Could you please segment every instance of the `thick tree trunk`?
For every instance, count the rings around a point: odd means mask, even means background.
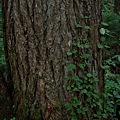
[[[95,1],[93,0],[88,1],[88,0],[81,1],[77,0],[73,1],[74,0],[66,1],[68,0],[61,1],[63,0],[15,0],[3,0],[4,22],[4,35],[6,55],[8,62],[10,72],[11,80],[14,86],[13,93],[14,104],[15,109],[14,112],[16,115],[16,119],[23,120],[23,119],[34,120],[38,120],[42,119],[47,120],[70,120],[70,114],[67,113],[65,107],[64,108],[65,103],[71,101],[72,97],[72,93],[65,90],[67,85],[66,80],[68,74],[67,65],[63,66],[61,62],[66,61],[77,63],[82,55],[86,53],[90,53],[89,63],[90,61],[90,66],[85,68],[87,72],[91,73],[95,73],[99,76],[99,81],[97,85],[96,85],[98,90],[103,90],[103,73],[100,67],[102,63],[102,50],[97,47],[100,42],[99,37],[99,32],[101,20],[101,4],[100,0]],[[89,49],[78,49],[78,60],[74,61],[65,54],[73,49],[73,42],[82,42],[79,40],[86,38],[89,45]],[[80,76],[82,75],[81,69],[79,69],[75,72]],[[80,24],[83,28],[75,28],[76,24]],[[90,29],[84,28],[84,27],[89,25]],[[87,117],[84,115],[83,119]]]

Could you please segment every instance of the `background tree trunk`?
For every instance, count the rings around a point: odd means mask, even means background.
[[[117,14],[119,14],[120,10],[120,1],[118,0],[114,0],[114,12]]]
[[[62,62],[68,60],[70,64],[72,62],[77,64],[81,56],[86,53],[91,54],[89,59],[90,65],[85,68],[86,71],[90,73],[95,73],[99,76],[99,81],[96,85],[98,90],[101,91],[103,90],[103,72],[100,67],[103,57],[102,50],[97,47],[100,42],[99,37],[99,32],[101,20],[101,4],[100,0],[94,1],[95,0],[86,1],[88,0],[80,1],[76,0],[74,1],[70,0],[69,2],[66,0],[40,0],[42,1],[34,0],[9,0],[7,1],[3,0],[4,22],[4,35],[6,55],[7,61],[9,68],[11,78],[10,81],[12,81],[14,88],[13,88],[14,112],[16,116],[16,119],[23,120],[23,119],[34,120],[38,120],[42,119],[47,120],[70,120],[70,114],[67,113],[65,107],[64,108],[65,103],[71,101],[72,97],[72,93],[65,90],[67,85],[66,80],[68,73],[67,66],[62,66]],[[72,42],[81,42],[81,39],[87,39],[87,43],[90,45],[89,49],[78,49],[78,54],[79,58],[75,62],[72,58],[70,58],[65,54],[73,49]],[[81,76],[82,76],[82,71],[83,70],[79,69],[74,72]],[[83,28],[75,28],[76,24],[80,24]],[[86,30],[85,26],[89,26],[91,28]],[[81,120],[86,118],[86,114],[85,116],[81,118]],[[93,114],[89,114],[89,115],[93,117]],[[94,113],[94,110],[91,111]]]
[[[113,8],[113,4],[114,4],[113,0],[110,0],[110,10],[112,13],[114,9]]]
[[[114,13],[118,15],[119,17],[120,13],[119,15],[120,11],[120,1],[118,0],[114,0]],[[120,53],[120,45],[118,44],[116,44],[112,47],[115,49],[116,55],[119,55]],[[117,64],[115,68],[116,69],[113,68],[115,72],[116,74],[120,74],[120,64]],[[120,37],[120,34],[119,36],[120,32],[118,32],[119,37]],[[120,38],[118,38],[118,39],[119,39]]]

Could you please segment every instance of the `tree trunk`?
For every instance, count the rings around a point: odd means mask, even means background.
[[[113,0],[110,0],[110,11],[113,12]]]
[[[114,12],[117,14],[119,14],[120,10],[120,0],[114,0]]]
[[[9,68],[11,78],[10,81],[12,81],[14,88],[13,88],[14,112],[16,119],[21,120],[60,120],[70,120],[71,118],[70,113],[66,111],[65,107],[65,103],[71,102],[73,94],[72,91],[66,91],[67,84],[66,79],[68,76],[68,72],[67,65],[62,65],[63,61],[68,61],[68,63],[73,63],[77,66],[78,63],[80,63],[81,56],[85,54],[90,54],[90,57],[86,60],[81,62],[86,61],[90,63],[84,70],[91,74],[96,73],[100,81],[95,85],[101,94],[103,89],[103,72],[100,67],[103,57],[102,50],[98,48],[98,44],[100,44],[99,36],[99,32],[101,21],[101,4],[100,0],[95,1],[93,0],[88,1],[88,0],[81,1],[77,0],[73,1],[61,0],[15,0],[17,1],[11,0],[3,0],[4,22],[4,35],[6,55],[7,61]],[[73,43],[79,43],[77,42],[89,44],[89,48],[81,49],[83,48],[77,48],[77,57],[74,61],[73,57],[68,57],[66,53],[74,49]],[[79,68],[71,74],[76,74],[80,77],[84,76],[83,71]],[[88,116],[93,119],[93,114],[89,114],[95,112],[95,110],[90,110]],[[88,118],[86,114],[83,116],[79,116],[80,120]],[[79,93],[78,96],[82,96]]]
[[[115,15],[116,13],[119,17],[120,13],[119,15],[120,11],[120,1],[118,0],[114,0],[114,9]],[[115,50],[115,54],[118,55],[120,54],[120,48],[119,50],[120,46],[119,44],[115,44],[113,47]],[[113,68],[115,73],[116,74],[120,74],[120,64],[117,64],[115,68]],[[120,32],[116,33],[118,34],[118,40],[120,36],[120,34],[119,36]]]

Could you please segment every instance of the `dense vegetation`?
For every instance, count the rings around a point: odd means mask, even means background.
[[[105,52],[105,68],[104,66],[105,72],[105,91],[104,95],[106,100],[105,108],[106,114],[110,116],[111,120],[112,119],[116,118],[116,113],[118,116],[118,112],[120,109],[119,107],[120,103],[120,49],[119,51],[120,43],[120,15],[115,13],[114,13],[113,9],[112,9],[114,5],[109,3],[108,0],[104,0],[103,3],[103,8],[102,12],[103,18],[103,26],[105,29],[105,33],[104,37],[102,37],[101,41],[102,39],[103,43]]]
[[[99,110],[94,116],[98,119],[105,119],[109,117],[111,119],[117,119],[116,113],[119,114],[119,113],[120,112],[116,111],[120,104],[120,48],[119,50],[120,44],[120,15],[116,14],[115,14],[113,10],[111,10],[111,6],[113,9],[113,4],[110,4],[108,0],[103,0],[103,6],[102,15],[103,17],[102,28],[100,31],[102,44],[98,45],[99,48],[104,50],[105,52],[105,59],[104,64],[105,65],[101,66],[105,71],[104,75],[105,79],[104,85],[105,87],[104,91],[103,98],[99,98],[97,95],[96,91],[94,91],[94,88],[91,89],[95,92],[92,93],[87,93],[84,88],[83,93],[89,96],[89,94],[92,94],[93,96],[92,98],[94,101],[91,106],[91,107],[98,106]],[[4,76],[5,78],[7,74],[5,69],[6,67],[4,52],[3,42],[2,33],[3,35],[2,26],[2,15],[1,8],[2,8],[0,5],[0,69],[1,69]],[[66,105],[67,110],[70,110],[77,106],[76,104],[81,104],[80,101],[79,102],[76,96],[73,99],[73,103],[71,104],[66,104]],[[81,111],[79,109],[75,110],[72,111],[74,111],[71,115],[73,116],[73,120],[77,120],[77,118],[75,116],[76,113],[80,113],[84,114],[87,110],[87,107],[83,107],[85,108]],[[92,79],[94,79],[94,75],[86,74],[88,78],[92,77]],[[102,111],[101,105],[103,104],[104,101],[104,111]],[[72,66],[69,66],[69,69],[74,69],[74,66],[70,65]],[[72,88],[72,86],[68,86],[68,88],[66,89],[71,90]],[[73,53],[68,52],[68,56]],[[75,75],[74,77],[77,81],[77,77]],[[2,99],[1,95],[0,98],[1,99]],[[94,87],[95,86],[90,86],[93,87]],[[6,118],[6,116],[3,117]]]

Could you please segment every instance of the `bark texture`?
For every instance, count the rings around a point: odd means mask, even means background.
[[[80,38],[86,38],[90,46],[89,50],[79,49],[77,54],[80,56],[88,52],[91,55],[89,59],[91,65],[85,69],[91,73],[96,73],[99,77],[99,82],[96,87],[100,90],[104,89],[103,88],[103,74],[100,66],[102,63],[102,52],[97,46],[98,43],[100,43],[99,36],[99,32],[101,20],[101,4],[100,0],[81,0],[83,1],[75,0],[18,0],[3,0],[4,30],[4,36],[6,55],[7,60],[10,72],[10,80],[13,84],[13,98],[15,106],[14,112],[16,115],[16,119],[23,120],[61,120],[70,120],[70,114],[67,113],[65,107],[64,108],[65,103],[71,100],[72,96],[66,89],[67,66],[62,66],[62,62],[67,60],[72,63],[73,59],[72,58],[68,58],[66,54],[69,51],[73,49],[72,42],[80,42]],[[92,29],[87,29],[83,28],[77,29],[75,24],[80,24],[83,26],[88,26]],[[79,69],[76,71],[80,77],[82,71]],[[89,17],[86,19],[83,17],[85,16]]]

